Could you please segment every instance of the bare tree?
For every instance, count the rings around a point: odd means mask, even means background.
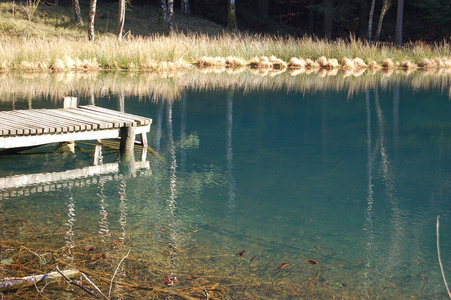
[[[383,20],[392,3],[391,0],[383,0],[383,4],[380,15],[378,23],[377,32],[376,31],[375,41],[378,41],[379,39],[382,27]]]
[[[82,26],[83,24],[82,16],[81,15],[81,11],[80,7],[79,0],[72,0],[72,7],[74,15],[74,20],[76,25],[78,26]]]
[[[167,20],[166,18],[167,24],[167,31],[170,35],[171,34],[174,32],[174,12],[173,8],[174,4],[174,0],[167,0]]]
[[[117,24],[116,35],[119,40],[123,39],[122,38],[122,34],[125,21],[125,14],[126,4],[126,0],[119,0],[118,5],[118,15]]]
[[[94,25],[96,10],[96,4],[97,0],[90,0],[89,18],[88,21],[88,37],[89,41],[93,41],[95,40]]]
[[[235,0],[229,0],[228,13],[228,26],[229,30],[233,32],[237,32],[238,30],[237,22],[236,17],[236,13]]]
[[[181,9],[183,14],[186,15],[190,15],[190,13],[189,0],[181,0]]]
[[[402,42],[403,32],[402,34],[403,26],[403,16],[404,4],[404,0],[398,0],[397,9],[396,25],[395,30],[395,44],[399,46],[403,45],[402,44]]]
[[[375,5],[375,0],[372,0],[371,2],[371,6],[369,14],[368,23],[368,41],[370,44],[372,37],[372,29],[374,13]]]
[[[166,24],[168,15],[168,9],[166,0],[160,0],[160,4],[159,19],[160,24]]]

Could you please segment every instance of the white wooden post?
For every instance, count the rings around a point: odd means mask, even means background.
[[[78,101],[77,97],[64,97],[63,102],[63,109],[76,108],[78,105]]]

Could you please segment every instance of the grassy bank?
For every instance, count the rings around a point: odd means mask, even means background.
[[[188,68],[193,65],[204,67],[215,65],[227,67],[246,66],[280,69],[285,67],[302,68],[359,68],[353,60],[351,64],[346,59],[361,58],[364,63],[363,68],[414,68],[418,66],[432,68],[451,68],[451,52],[449,43],[445,42],[432,45],[421,43],[414,44],[401,48],[380,44],[370,44],[356,39],[340,40],[329,42],[306,37],[300,39],[263,36],[256,36],[248,34],[234,35],[223,33],[218,25],[194,18],[177,16],[176,25],[181,31],[171,36],[159,34],[163,30],[158,24],[156,11],[149,7],[132,9],[136,11],[143,11],[142,17],[134,12],[132,22],[136,28],[130,28],[121,43],[107,30],[114,30],[115,24],[114,6],[100,7],[101,11],[108,14],[108,18],[96,21],[97,34],[96,43],[87,41],[86,27],[76,28],[70,20],[71,10],[55,7],[39,7],[31,18],[25,7],[8,3],[0,3],[0,70],[33,70],[44,71],[117,69],[134,70],[163,70]],[[146,23],[151,35],[139,36],[133,32],[142,33]]]

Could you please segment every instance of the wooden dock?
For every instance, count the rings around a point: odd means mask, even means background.
[[[0,149],[5,149],[23,147],[35,146],[52,143],[65,142],[72,143],[76,141],[121,138],[121,153],[128,151],[133,148],[135,141],[135,135],[139,134],[141,137],[141,144],[147,148],[147,134],[150,130],[152,119],[91,105],[77,107],[75,98],[67,96],[64,100],[65,105],[60,109],[39,109],[4,111],[0,111]]]

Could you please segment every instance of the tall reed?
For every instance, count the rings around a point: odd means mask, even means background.
[[[340,60],[344,57],[361,57],[364,61],[375,60],[380,64],[386,57],[396,62],[408,60],[418,64],[425,58],[434,58],[451,57],[450,48],[448,44],[444,42],[433,45],[422,44],[413,44],[403,49],[379,44],[371,44],[354,39],[329,42],[308,37],[298,38],[285,38],[244,34],[240,35],[223,34],[218,36],[210,36],[178,33],[171,36],[157,35],[146,37],[130,37],[121,42],[110,36],[102,36],[94,43],[82,40],[23,38],[0,36],[0,69],[19,70],[33,70],[61,68],[66,69],[76,69],[77,65],[69,62],[85,61],[84,68],[121,69],[155,69],[163,62],[170,62],[183,65],[195,63],[200,57],[207,56],[214,57],[218,56],[223,57],[233,56],[248,60],[254,57],[273,55],[287,62],[292,57],[310,58],[314,60],[322,56]]]

